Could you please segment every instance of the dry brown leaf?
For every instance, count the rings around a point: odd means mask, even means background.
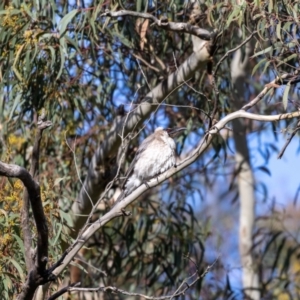
[[[269,83],[264,86],[268,88],[273,88],[271,87],[275,88],[279,88],[280,86],[280,85],[273,83]]]
[[[140,37],[140,49],[143,50],[145,42],[146,42],[146,34],[149,24],[149,20],[147,19],[138,18],[136,21],[136,23],[135,28]]]

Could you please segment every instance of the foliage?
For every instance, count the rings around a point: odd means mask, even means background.
[[[50,228],[50,264],[60,257],[62,241],[70,241],[70,237],[65,235],[65,228],[71,224],[69,211],[81,187],[81,180],[85,178],[91,158],[118,115],[118,109],[123,103],[126,112],[136,107],[153,87],[178,68],[192,52],[190,36],[182,33],[166,31],[136,17],[105,18],[101,16],[106,9],[115,11],[123,9],[151,13],[159,18],[165,17],[174,22],[192,22],[190,8],[185,1],[80,1],[83,7],[78,7],[71,1],[15,1],[3,1],[0,5],[0,126],[1,160],[29,168],[30,160],[35,131],[34,125],[40,110],[45,109],[54,126],[43,135],[39,179],[43,193],[43,202]],[[141,291],[149,294],[162,295],[170,292],[197,267],[200,273],[215,259],[208,255],[205,245],[213,232],[209,218],[197,217],[199,200],[205,202],[207,194],[216,187],[219,178],[229,173],[233,174],[222,191],[226,196],[236,194],[236,186],[229,181],[234,177],[233,158],[230,150],[230,136],[218,140],[211,150],[179,176],[171,179],[159,189],[152,191],[132,207],[132,218],[115,220],[90,240],[81,262],[83,282],[86,286],[112,285],[133,291]],[[218,29],[221,33],[214,63],[218,62],[227,51],[236,47],[255,29],[255,51],[251,61],[251,76],[245,84],[248,88],[246,102],[255,97],[262,84],[299,68],[299,16],[300,4],[296,1],[246,1],[239,5],[235,1],[219,2],[209,0],[201,2],[197,26],[208,29]],[[196,73],[194,78],[167,97],[148,121],[139,137],[143,138],[159,125],[170,127],[186,124],[189,134],[179,141],[178,152],[195,146],[211,124],[211,117],[215,108],[215,118],[221,118],[232,112],[229,61],[224,59],[216,75],[218,96],[205,73]],[[19,213],[22,200],[22,187],[18,181],[9,181],[1,178],[0,226],[2,233],[0,251],[0,288],[7,300],[18,291],[26,275]],[[290,268],[285,265],[299,249],[298,243],[289,248],[285,239],[278,245],[274,241],[286,235],[274,233],[272,228],[266,228],[263,237],[268,236],[271,247],[266,247],[257,262],[262,273],[270,275],[262,283],[266,295],[278,296],[286,288]],[[187,294],[195,299],[204,294],[207,300],[238,293],[231,290],[230,278],[226,278],[226,261],[221,258],[212,274]],[[273,114],[292,110],[297,104],[293,99],[299,97],[299,89],[287,82],[283,96],[274,85],[267,100],[253,110],[263,114]],[[133,159],[137,144],[132,140],[127,153],[125,166]],[[275,287],[271,283],[278,271],[285,278]],[[263,260],[272,247],[271,272],[269,262]],[[265,132],[265,128],[254,125],[258,136]],[[292,121],[286,121],[285,127],[292,126]],[[243,34],[240,38],[236,32],[239,28]],[[115,162],[111,156],[111,165]]]

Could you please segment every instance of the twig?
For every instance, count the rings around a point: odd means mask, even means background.
[[[142,74],[147,85],[149,90],[151,90],[151,88],[148,82],[146,75],[145,75],[143,70],[140,64],[139,59],[135,60],[137,61],[139,68]]]
[[[296,128],[295,128],[288,139],[280,152],[277,157],[279,159],[281,159],[287,147],[290,143],[295,135],[300,129],[300,121],[298,121]]]
[[[241,48],[241,47],[250,41],[253,36],[257,33],[257,31],[253,31],[255,32],[251,32],[253,33],[239,45],[236,47],[226,52],[226,53],[219,61],[216,66],[215,71],[214,71],[212,76],[215,77],[216,74],[221,64],[229,55],[230,54]]]
[[[97,202],[96,196],[99,191],[105,191],[107,184],[104,180],[100,181],[98,168],[100,165],[105,166],[107,165],[108,158],[115,154],[121,143],[120,133],[123,132],[122,137],[133,130],[151,115],[166,98],[171,93],[191,78],[195,72],[204,68],[211,59],[211,55],[209,47],[203,47],[200,51],[194,52],[179,66],[177,71],[172,73],[155,87],[146,95],[141,103],[132,111],[127,115],[126,126],[124,124],[124,119],[116,119],[113,124],[110,131],[106,135],[105,139],[97,149],[91,161],[88,173],[84,182],[84,188],[81,189],[77,198],[72,207],[73,212],[80,212],[81,215],[88,215],[90,212],[90,203],[87,198],[85,190],[89,193],[94,192],[93,197],[93,202]],[[78,233],[80,227],[81,229],[85,218],[75,215],[73,219],[74,221],[74,233]]]
[[[215,117],[217,113],[217,111],[219,100],[219,91],[216,84],[214,75],[213,77],[212,75],[212,84],[215,95],[214,104],[212,112],[209,118],[209,128],[211,128],[214,122]]]
[[[285,84],[286,80],[291,79],[290,82],[292,83],[296,83],[298,79],[298,71],[294,72],[296,73],[287,73],[277,77],[274,80],[267,84],[265,84],[265,88],[251,101],[242,107],[241,110],[248,110],[258,103],[269,91],[270,90],[275,87],[275,88],[280,85]]]
[[[130,54],[138,60],[145,64],[147,67],[151,69],[157,73],[158,73],[162,72],[157,68],[153,66],[143,58],[140,56],[134,53],[132,53]]]
[[[69,247],[62,255],[57,262],[52,265],[47,271],[50,275],[51,274],[53,270],[54,270],[63,263],[63,261],[67,254],[71,251],[72,247]]]
[[[56,299],[60,296],[69,291],[71,290],[69,289],[80,286],[81,283],[79,282],[76,283],[73,283],[68,286],[65,287],[60,290],[48,298],[48,300],[52,300]]]
[[[112,292],[121,294],[129,296],[141,297],[147,300],[162,300],[173,299],[174,297],[178,297],[184,295],[187,290],[196,284],[196,282],[205,277],[205,276],[215,264],[217,261],[219,257],[212,263],[212,264],[207,267],[205,271],[201,274],[198,274],[198,270],[190,276],[184,280],[183,281],[177,289],[172,295],[167,295],[158,297],[152,296],[148,296],[144,294],[138,293],[134,293],[123,290],[112,286],[93,288],[76,288],[78,287],[69,288],[70,293],[71,292],[81,292],[79,291],[86,292]],[[188,284],[188,281],[193,278],[194,278],[192,282]]]
[[[64,269],[93,234],[111,220],[119,216],[123,215],[122,211],[140,195],[150,188],[158,185],[176,173],[180,171],[195,161],[210,146],[214,136],[220,132],[230,122],[238,118],[243,118],[266,122],[271,122],[300,117],[300,111],[297,111],[290,113],[268,116],[249,113],[243,110],[239,110],[226,116],[213,126],[199,143],[196,149],[186,158],[182,161],[178,163],[177,168],[172,168],[157,177],[147,182],[147,185],[142,185],[121,201],[116,204],[112,209],[102,216],[95,222],[87,227],[85,231],[80,236],[80,238],[65,258],[63,264],[53,271],[53,274],[57,276]]]
[[[168,30],[185,33],[191,34],[196,36],[206,41],[211,40],[215,37],[217,33],[214,31],[215,32],[210,32],[197,26],[194,26],[188,23],[172,22],[170,22],[167,18],[163,17],[160,19],[157,18],[151,14],[147,13],[143,13],[125,10],[122,10],[118,11],[104,11],[106,12],[100,16],[108,16],[116,18],[118,17],[127,16],[131,16],[135,17],[148,19],[152,20],[155,25],[163,29]]]

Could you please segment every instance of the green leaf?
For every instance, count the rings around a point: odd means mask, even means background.
[[[80,53],[81,55],[81,52],[79,48],[77,43],[72,39],[67,36],[65,36],[65,40],[75,48],[79,55]]]
[[[23,282],[25,280],[25,276],[22,268],[20,264],[15,260],[11,258],[7,259],[11,262],[18,271],[20,276]]]
[[[293,59],[298,57],[298,55],[299,54],[295,53],[291,55],[282,60],[278,63],[277,67]]]
[[[60,39],[60,56],[61,62],[59,71],[57,75],[56,80],[61,76],[64,66],[65,60],[66,50],[65,46],[66,47],[65,39],[63,38],[64,39]]]
[[[8,217],[7,213],[4,209],[0,209],[0,215],[3,214],[5,219],[5,222],[1,223],[4,225],[4,224],[8,224],[7,221],[8,221]]]
[[[52,242],[51,240],[51,245],[54,246],[56,245],[58,240],[61,236],[62,228],[63,228],[62,224],[58,223],[55,225],[58,227],[58,231],[56,231],[54,240]]]
[[[56,57],[54,48],[52,46],[48,46],[48,48],[51,54],[51,62],[50,67],[53,68],[54,64],[56,61]]]
[[[22,94],[20,93],[19,92],[15,98],[13,105],[13,107],[11,109],[9,117],[7,121],[8,123],[12,118],[14,113],[17,106],[20,107],[22,105],[23,101],[20,102],[20,101]]]
[[[21,46],[17,52],[17,54],[14,60],[14,62],[12,68],[15,74],[18,79],[18,80],[22,82],[23,80],[22,76],[18,70],[16,66],[19,60],[19,58],[22,52],[24,47],[25,47],[25,44],[21,45]]]
[[[294,6],[292,10],[293,15],[295,20],[298,20],[299,16],[299,3],[296,3],[299,1],[295,1],[296,4]]]
[[[31,19],[36,19],[36,15],[35,10],[33,10],[31,11],[27,5],[25,4],[27,3],[23,3],[23,8],[24,10],[28,15]]]
[[[271,62],[272,61],[267,61],[262,72],[264,74],[267,70],[267,69],[269,66]]]
[[[24,253],[25,253],[24,249],[24,245],[23,241],[18,235],[14,234],[12,234],[19,246],[23,254]]]
[[[55,179],[53,187],[54,186],[58,186],[60,182],[66,179],[66,176],[63,177],[59,178],[57,178]]]
[[[60,215],[65,221],[68,225],[68,226],[72,226],[72,219],[70,214],[65,212],[62,210],[60,210]]]
[[[263,166],[259,166],[261,167],[258,167],[258,169],[270,176],[271,176],[271,172],[270,171],[267,167]]]
[[[260,60],[254,67],[252,71],[252,72],[251,76],[255,75],[254,74],[260,66],[264,63],[266,63],[267,59],[265,58],[264,58]]]
[[[6,276],[1,276],[0,278],[3,283],[5,294],[8,295],[8,290],[10,290],[13,285],[13,284],[10,278],[10,275],[5,272],[3,274]],[[3,299],[9,299],[7,298],[3,297],[5,298]],[[4,296],[3,293],[2,296]]]
[[[285,22],[283,25],[282,30],[286,32],[289,32],[291,27],[291,25],[292,27],[294,23],[292,22]]]
[[[282,25],[280,21],[276,26],[276,32],[277,38],[281,41],[282,41],[281,32],[281,25]]]
[[[252,54],[252,58],[262,55],[263,55],[269,52],[273,51],[275,45],[277,44],[274,44],[274,46],[271,46],[266,48],[261,51],[258,52],[253,55]]]
[[[233,19],[238,16],[241,10],[240,6],[236,6],[235,8],[229,16],[226,23],[225,28],[229,27]]]
[[[4,10],[0,11],[0,15],[4,14],[8,14],[8,12],[10,16],[11,15],[20,14],[21,12],[21,11],[17,9],[13,9],[13,10],[8,11],[10,10]]]
[[[285,88],[283,96],[283,100],[282,101],[284,109],[286,110],[288,102],[288,96],[290,89],[291,85],[290,87],[290,82],[288,82]]]
[[[60,36],[62,36],[66,30],[67,27],[71,20],[74,18],[78,11],[76,8],[75,10],[73,10],[63,17],[60,21],[58,25]]]
[[[80,264],[79,264],[74,261],[73,260],[70,264],[70,265],[75,266],[77,267],[85,273],[88,274],[88,272],[86,268]]]

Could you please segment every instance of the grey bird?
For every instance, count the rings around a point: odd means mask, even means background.
[[[123,185],[123,190],[118,198],[116,202],[120,201],[142,184],[166,171],[172,167],[176,167],[176,145],[173,138],[185,129],[184,127],[168,129],[158,127],[154,132],[143,141],[139,147],[133,160],[130,165],[126,174],[126,178]]]

